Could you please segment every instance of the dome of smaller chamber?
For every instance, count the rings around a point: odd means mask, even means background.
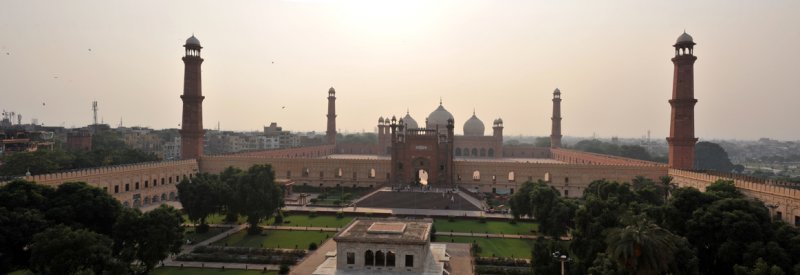
[[[200,42],[193,34],[191,37],[186,40],[186,45],[195,45],[200,46]]]
[[[482,121],[473,113],[473,116],[468,119],[465,123],[463,128],[464,132],[464,136],[483,136],[485,131],[485,127]]]
[[[411,117],[409,112],[407,110],[407,112],[406,116],[402,118],[404,123],[405,123],[407,129],[415,129],[419,128],[418,123]]]

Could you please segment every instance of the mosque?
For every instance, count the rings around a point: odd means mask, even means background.
[[[326,144],[317,146],[219,155],[203,155],[204,133],[202,111],[201,65],[203,61],[200,41],[193,36],[186,40],[184,47],[183,111],[181,127],[181,161],[149,163],[28,176],[24,179],[51,185],[72,181],[83,181],[103,189],[128,206],[143,207],[175,199],[175,184],[182,178],[192,177],[196,173],[217,173],[230,166],[245,169],[255,164],[271,164],[277,180],[295,185],[369,187],[420,184],[457,188],[471,192],[507,194],[513,193],[522,182],[543,180],[565,197],[581,197],[591,182],[600,179],[627,182],[637,176],[655,179],[669,175],[677,185],[695,187],[701,190],[718,179],[730,179],[746,195],[776,206],[771,211],[774,216],[790,224],[800,225],[800,190],[775,181],[746,179],[733,175],[709,174],[693,170],[694,146],[697,141],[694,130],[694,64],[697,59],[694,52],[695,41],[688,33],[682,33],[674,43],[672,98],[668,101],[671,108],[669,144],[669,163],[665,164],[571,150],[561,147],[561,90],[555,89],[552,94],[551,147],[503,146],[503,122],[502,118],[492,119],[492,135],[486,135],[486,125],[475,113],[463,123],[462,135],[455,134],[456,119],[441,102],[425,119],[424,126],[407,112],[404,117],[386,116],[378,117],[377,144],[337,144],[336,139],[336,91],[332,87],[328,91]]]

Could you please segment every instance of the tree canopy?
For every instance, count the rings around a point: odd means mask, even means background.
[[[77,273],[98,274],[145,274],[154,267],[157,262],[166,258],[169,254],[178,252],[183,239],[182,219],[178,211],[166,205],[141,215],[138,210],[126,208],[104,191],[81,182],[65,183],[53,188],[21,180],[16,180],[0,187],[0,274],[22,268],[29,268],[40,274],[73,274]]]
[[[697,143],[695,146],[695,169],[700,170],[711,170],[723,172],[732,172],[735,168],[730,160],[727,152],[719,144],[703,141]]]

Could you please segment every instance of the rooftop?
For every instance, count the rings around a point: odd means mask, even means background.
[[[390,219],[380,219],[356,218],[333,238],[336,242],[342,242],[379,243],[406,244],[412,244],[422,245],[428,243],[433,220],[427,219],[412,220]]]

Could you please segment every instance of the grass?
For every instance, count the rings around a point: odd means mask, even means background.
[[[538,230],[538,224],[534,222],[524,222],[520,221],[515,224],[512,224],[507,221],[486,221],[485,223],[481,223],[477,220],[459,220],[457,219],[452,222],[445,218],[441,219],[435,219],[435,225],[437,232],[459,232],[472,233],[506,234],[527,235],[532,235],[531,230]]]
[[[206,269],[196,268],[189,268],[167,267],[161,267],[157,268],[150,273],[152,275],[191,275],[195,274],[204,275],[270,275],[274,275],[278,274],[274,271],[270,271],[263,273],[260,271],[250,270],[228,269],[224,270],[220,269],[204,268]]]
[[[505,257],[524,258],[528,259],[531,258],[531,253],[534,241],[525,239],[490,238],[472,237],[455,237],[437,236],[437,242],[471,243],[476,242],[481,249],[481,251],[477,256],[488,257]]]
[[[34,275],[34,273],[29,270],[25,269],[24,270],[20,270],[14,271],[10,273],[7,274],[9,275]]]
[[[250,247],[278,248],[303,249],[307,249],[310,243],[315,242],[318,246],[324,240],[333,236],[336,232],[302,231],[274,230],[264,230],[261,235],[248,235],[245,229],[225,238],[213,243],[212,245],[218,245],[222,246],[226,244],[229,246]]]
[[[224,221],[226,215],[222,214],[216,213],[209,215],[206,219],[206,223],[209,224],[229,224]],[[244,223],[246,222],[246,218],[242,216],[238,216],[238,223]],[[185,223],[191,223],[193,222],[188,219],[188,215],[184,214],[182,216],[184,220]]]
[[[337,218],[336,216],[326,215],[319,215],[315,217],[311,217],[307,215],[288,215],[284,217],[284,224],[280,224],[283,226],[316,227],[322,227],[339,228],[343,227],[354,218],[346,216],[342,218]],[[272,225],[273,219],[267,220],[269,221],[262,222],[262,224]]]
[[[184,235],[185,239],[190,240],[194,244],[201,242],[219,234],[223,233],[225,231],[231,228],[210,227],[208,231],[204,233],[196,233],[194,228],[187,227],[186,231]]]

